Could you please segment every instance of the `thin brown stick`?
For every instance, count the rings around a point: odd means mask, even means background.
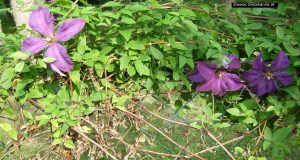
[[[142,121],[158,132],[171,142],[177,146],[181,149],[189,153],[190,154],[194,155],[194,153],[193,153],[187,149],[176,142],[164,133],[150,123],[144,119],[137,115],[125,110],[119,110],[130,115]],[[195,154],[196,157],[202,160],[206,160],[204,158],[200,156]]]
[[[260,141],[260,140],[263,136],[266,126],[268,119],[264,121],[264,123],[262,131],[260,131],[260,126],[259,129],[260,134],[255,144],[255,147],[253,148],[255,148],[253,152],[252,153],[253,156],[255,152],[258,144]]]
[[[212,138],[215,142],[221,146],[222,148],[228,155],[232,160],[236,160],[235,159],[232,155],[217,139],[207,128],[204,128],[204,130],[208,136]],[[152,112],[148,110],[143,106],[142,105],[142,109],[149,113],[150,114],[154,116],[169,122],[174,123],[176,124],[185,126],[190,127],[196,129],[198,129],[187,124],[176,121],[170,120],[155,114],[155,113]]]
[[[71,96],[73,96],[73,88],[72,81],[70,73],[67,75],[69,75],[69,79],[70,87]]]
[[[33,100],[29,98],[26,100],[28,101],[35,106],[42,110],[46,109],[44,108],[46,107],[44,107],[38,103]]]
[[[71,128],[83,137],[95,145],[107,155],[114,160],[118,160],[115,156],[110,153],[104,148],[99,144],[93,140],[83,133],[76,128],[74,127],[75,128]]]
[[[229,151],[225,148],[223,144],[219,142],[217,138],[206,128],[204,128],[205,131],[207,135],[213,139],[218,145],[219,143],[219,145],[227,154],[232,160],[236,160],[235,159]]]

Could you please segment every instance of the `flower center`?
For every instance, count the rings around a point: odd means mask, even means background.
[[[273,74],[271,72],[267,72],[265,75],[268,80],[273,79]]]
[[[47,37],[46,40],[49,44],[55,43],[56,41],[57,40],[53,37]]]
[[[223,78],[224,74],[222,71],[218,71],[217,70],[216,75],[218,78]]]

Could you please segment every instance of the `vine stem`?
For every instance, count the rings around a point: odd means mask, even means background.
[[[193,153],[187,149],[176,142],[164,133],[150,123],[144,119],[137,115],[125,110],[119,110],[130,115],[142,121],[158,132],[171,142],[177,146],[181,149],[189,153],[202,160],[206,160],[204,158],[194,153]]]
[[[158,118],[162,119],[166,121],[180,125],[181,125],[195,129],[199,130],[197,129],[199,128],[196,128],[187,124],[180,122],[167,119],[155,114],[155,113],[152,112],[147,109],[143,106],[142,107],[143,111],[144,110],[150,114]],[[232,155],[224,146],[223,144],[222,146],[222,142],[221,144],[217,139],[207,128],[203,128],[206,134],[214,140],[228,155],[232,160],[236,160],[235,159]]]
[[[114,160],[118,160],[115,156],[110,153],[104,148],[99,144],[90,138],[85,134],[83,133],[78,129],[74,127],[73,129],[72,127],[72,129],[86,139],[95,145],[107,155],[113,159]]]

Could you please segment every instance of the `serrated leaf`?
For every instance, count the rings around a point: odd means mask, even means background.
[[[239,109],[235,108],[229,108],[231,109],[227,109],[227,112],[231,114],[232,115],[236,116],[240,116],[240,112]]]
[[[64,146],[70,149],[71,149],[75,148],[75,145],[72,140],[65,140],[64,142]]]
[[[163,60],[164,56],[163,55],[160,51],[161,50],[156,49],[156,48],[151,46],[150,49],[150,51],[154,58],[158,59],[159,60]]]

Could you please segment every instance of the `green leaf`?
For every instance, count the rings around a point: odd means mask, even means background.
[[[122,3],[113,1],[110,1],[106,3],[102,5],[101,4],[101,8],[110,7],[119,7],[124,5]]]
[[[186,64],[187,60],[187,58],[183,56],[179,55],[179,68],[181,68]]]
[[[62,142],[62,140],[60,139],[54,139],[54,142],[53,140],[52,145],[55,145],[63,143]]]
[[[278,26],[276,28],[276,33],[278,38],[283,39],[284,39],[284,29],[282,27]]]
[[[10,57],[14,58],[16,60],[23,59],[25,59],[29,58],[30,54],[29,52],[17,52],[13,53],[13,54],[8,57]]]
[[[130,63],[130,57],[127,55],[123,55],[120,59],[120,70],[122,70],[128,67],[129,61]]]
[[[127,72],[130,76],[134,76],[136,73],[136,71],[134,67],[130,65],[129,65],[127,69]]]
[[[41,116],[37,116],[36,119],[37,120],[39,121],[38,127],[39,127],[48,123],[50,119],[50,117],[46,115],[39,115]]]
[[[173,71],[173,79],[175,80],[179,80],[180,78],[180,76],[178,72],[177,71]]]
[[[160,51],[161,50],[156,49],[156,48],[151,46],[150,49],[150,51],[154,58],[158,59],[159,60],[163,60],[164,56],[163,55]]]
[[[12,127],[11,124],[6,123],[2,123],[1,122],[0,127],[4,132],[6,132],[7,135],[14,140],[17,140],[17,134],[18,136],[17,130]]]
[[[284,89],[282,89],[286,92],[292,97],[296,100],[299,100],[300,98],[300,92],[298,87],[296,86],[290,86],[288,87]]]
[[[140,75],[145,75],[150,76],[150,69],[146,66],[143,64],[141,60],[136,60],[134,63],[136,70],[139,74]]]
[[[264,26],[260,23],[252,23],[248,25],[247,24],[246,28],[252,30],[258,30],[262,28]]]
[[[133,30],[131,29],[123,29],[118,32],[126,39],[126,42],[130,40],[132,33]]]
[[[136,23],[134,19],[127,17],[122,17],[121,22],[128,24],[130,24],[131,25]]]
[[[268,150],[266,149],[270,148],[271,144],[271,142],[269,141],[265,141],[263,144],[263,150]]]
[[[272,132],[270,128],[268,127],[266,127],[264,133],[264,139],[265,139],[269,141],[273,140],[272,139]]]
[[[190,17],[196,17],[196,15],[193,11],[189,9],[183,8],[184,9],[180,9],[178,12],[180,15]]]
[[[23,69],[25,64],[24,62],[18,62],[20,63],[16,64],[15,69],[16,72],[22,72]]]
[[[182,50],[188,50],[188,48],[184,45],[180,43],[172,43],[171,46],[172,48]]]
[[[15,74],[15,72],[13,68],[8,68],[6,69],[5,69],[1,76],[0,83],[0,84],[4,89],[8,89],[10,88],[12,83],[11,81]]]
[[[43,93],[37,88],[35,89],[30,91],[28,95],[28,98],[39,98],[43,97]]]
[[[72,140],[65,140],[64,142],[64,146],[70,149],[71,149],[75,148],[75,145]]]
[[[285,127],[283,128],[278,129],[274,132],[272,140],[274,142],[283,142],[287,137],[291,131],[291,129],[287,127]]]
[[[124,46],[128,46],[126,47],[136,50],[144,50],[145,48],[144,44],[139,41],[136,41],[132,40],[128,42],[129,43]]]
[[[227,26],[228,28],[232,28],[236,33],[241,34],[242,34],[242,29],[241,31],[240,27],[235,24],[231,23],[230,22]]]
[[[251,43],[246,42],[245,46],[245,50],[247,54],[248,57],[251,56],[251,55],[254,51],[256,47],[256,45],[255,44],[250,42]]]
[[[232,115],[236,116],[240,116],[240,112],[239,109],[235,108],[231,108],[227,109],[227,112],[231,114]]]
[[[32,114],[30,114],[32,113],[26,110],[23,110],[23,113],[26,118],[31,119],[33,118]]]
[[[51,63],[55,61],[56,59],[53,57],[46,57],[41,60],[46,63]]]

